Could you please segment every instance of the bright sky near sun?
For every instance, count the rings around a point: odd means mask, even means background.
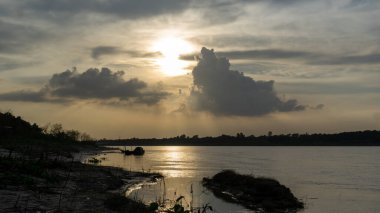
[[[162,54],[162,56],[156,59],[157,64],[159,65],[161,70],[163,74],[170,76],[174,76],[183,75],[188,72],[188,68],[190,64],[188,61],[180,60],[181,55],[189,54],[195,52],[195,48],[187,41],[181,38],[172,36],[168,36],[160,38],[154,42],[152,51],[158,52]]]
[[[62,123],[65,128],[82,130],[97,138],[152,137],[167,137],[183,134],[199,136],[242,133],[249,134],[283,133],[332,132],[380,129],[380,21],[380,0],[318,0],[312,1],[284,0],[259,1],[141,0],[119,1],[38,0],[26,1],[2,0],[0,4],[0,111],[8,110],[42,126],[48,123]]]

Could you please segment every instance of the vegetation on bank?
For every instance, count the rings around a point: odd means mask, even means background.
[[[241,204],[250,209],[263,212],[295,212],[300,209],[304,208],[304,204],[293,195],[289,188],[281,184],[276,180],[268,178],[256,177],[249,175],[244,175],[238,174],[231,170],[225,170],[215,175],[211,178],[203,178],[203,185],[214,193],[215,196],[227,201],[230,202]]]
[[[53,157],[57,158],[66,157],[70,157],[73,152],[77,152],[83,148],[94,147],[95,143],[88,134],[80,132],[76,130],[64,130],[61,124],[46,125],[45,127],[39,127],[36,123],[32,124],[24,120],[18,116],[14,116],[11,112],[1,113],[0,111],[0,148],[9,151],[8,155],[12,156],[13,153],[17,153],[22,156],[27,156],[31,158],[40,158],[41,160]]]
[[[39,127],[38,125],[34,123],[32,124],[24,120],[19,116],[15,116],[9,112],[4,113],[0,112],[0,140],[21,139],[27,139],[25,138],[33,139],[37,139],[44,140],[53,139],[56,141],[92,141],[91,137],[86,133],[82,133],[76,130],[64,130],[61,124],[48,124],[43,127]]]
[[[128,172],[117,168],[93,166],[74,161],[73,153],[83,150],[93,150],[97,148],[95,144],[87,134],[72,130],[64,130],[61,124],[48,125],[42,128],[35,124],[30,123],[8,112],[0,113],[0,198],[2,202],[0,206],[0,212],[114,212],[113,210],[120,212],[151,212],[148,207],[140,203],[124,197],[118,191],[130,180],[137,178],[157,178],[159,174],[154,174],[134,172]],[[119,197],[123,203],[123,209],[113,209],[110,203],[115,202],[115,197]],[[141,206],[141,211],[135,211],[136,207]]]
[[[247,136],[242,133],[237,133],[236,136],[228,135],[223,135],[215,137],[199,137],[198,135],[190,136],[182,135],[170,138],[154,138],[142,139],[136,138],[112,140],[103,139],[96,143],[100,145],[121,146],[157,146],[164,145],[171,146],[169,145],[184,146],[380,146],[380,131],[372,130],[366,130],[368,131],[346,132],[331,134],[290,134],[272,135],[272,132],[269,132],[268,135],[257,136],[253,135]]]

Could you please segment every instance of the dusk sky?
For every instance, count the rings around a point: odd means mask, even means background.
[[[380,0],[242,0],[238,1],[216,0],[207,1],[191,0],[1,0],[0,5],[0,111],[9,111],[41,126],[51,123],[62,123],[65,129],[76,129],[97,138],[169,137],[181,134],[207,136],[242,133],[260,135],[271,131],[275,134],[354,131],[380,128]]]

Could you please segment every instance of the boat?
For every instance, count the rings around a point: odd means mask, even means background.
[[[133,151],[129,150],[119,150],[126,155],[132,155],[141,156],[145,154],[145,150],[141,147],[136,147]]]

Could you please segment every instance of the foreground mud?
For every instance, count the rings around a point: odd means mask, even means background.
[[[63,162],[58,166],[50,168],[42,175],[24,175],[25,172],[16,171],[11,169],[7,171],[2,168],[0,171],[0,177],[2,182],[0,185],[0,212],[114,212],[107,205],[106,201],[117,196],[121,196],[126,192],[128,188],[136,184],[146,181],[154,181],[162,176],[155,174],[133,172],[129,172],[118,168],[98,166],[85,164],[78,162]],[[130,206],[136,203],[131,201]],[[5,163],[1,163],[3,168]]]

